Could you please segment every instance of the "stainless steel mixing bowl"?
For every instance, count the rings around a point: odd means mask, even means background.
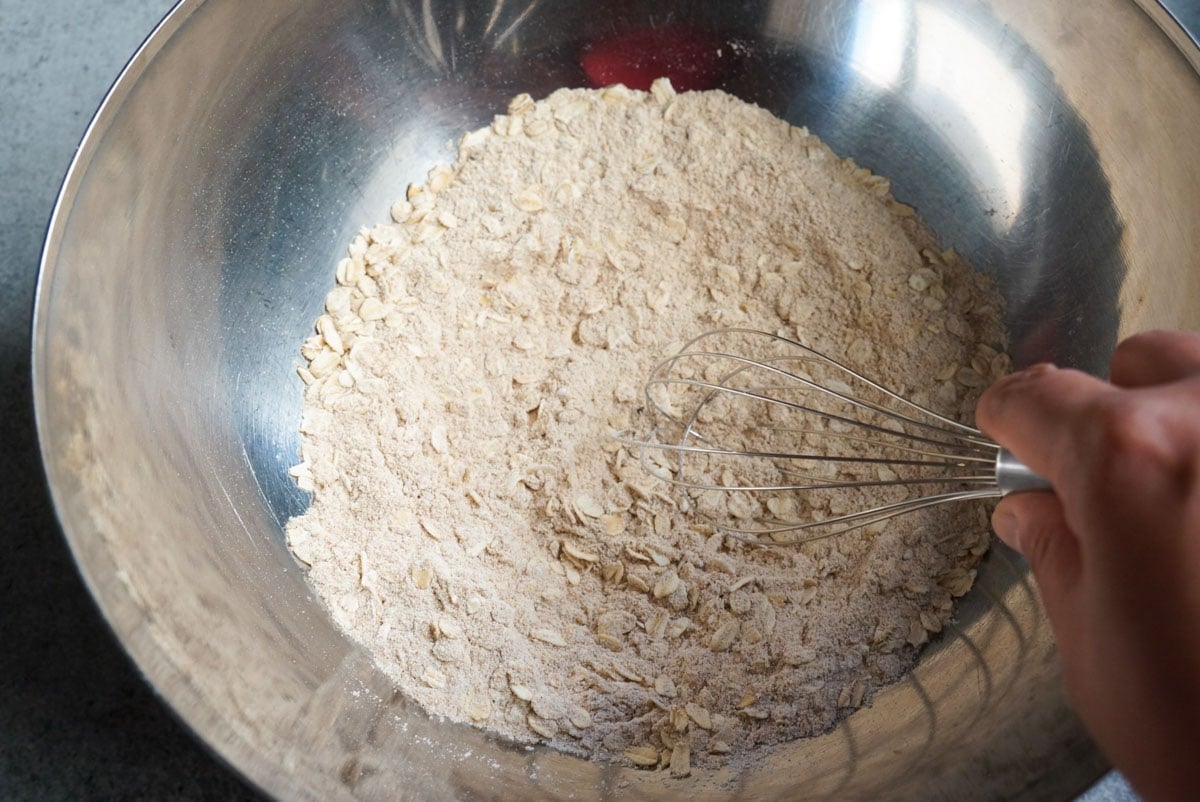
[[[391,200],[447,152],[458,132],[485,123],[512,94],[586,83],[578,55],[585,44],[624,30],[681,25],[710,34],[722,47],[718,85],[818,133],[838,151],[893,178],[896,193],[1002,285],[1018,363],[1044,357],[1102,372],[1117,337],[1150,326],[1197,328],[1200,323],[1200,86],[1197,51],[1153,1],[753,0],[746,2],[434,0],[184,0],[139,51],[99,110],[65,182],[47,239],[36,311],[34,366],[37,416],[45,463],[60,519],[87,582],[119,638],[161,695],[213,750],[267,791],[288,798],[521,799],[918,799],[1063,798],[1089,784],[1104,766],[1064,702],[1047,627],[1024,565],[1002,548],[991,555],[956,624],[924,655],[916,672],[824,737],[787,745],[752,764],[678,779],[511,746],[474,729],[429,719],[403,697],[331,623],[284,546],[281,524],[307,503],[285,473],[297,457],[300,387],[294,371],[298,346],[319,311],[335,259],[360,225],[385,218]]]

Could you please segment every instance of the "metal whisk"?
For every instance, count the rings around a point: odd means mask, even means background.
[[[899,515],[950,502],[997,497],[1013,492],[1050,488],[1048,483],[979,431],[910,401],[841,363],[790,339],[755,330],[730,328],[702,334],[656,367],[645,385],[646,409],[654,418],[649,434],[629,442],[638,449],[644,467],[663,480],[689,489],[685,502],[713,518],[721,530],[744,539],[780,544],[798,544],[873,526]]]

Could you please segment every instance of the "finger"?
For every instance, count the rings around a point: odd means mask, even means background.
[[[1075,370],[1058,369],[1051,365],[1037,365],[999,380],[982,395],[976,408],[976,420],[982,430],[1010,451],[1035,472],[1057,486],[1063,477],[1075,475],[1073,462],[1080,456],[1078,447],[1078,427],[1085,414],[1103,395],[1122,392],[1102,380]]]
[[[1141,333],[1128,338],[1119,344],[1112,357],[1110,371],[1112,383],[1128,388],[1143,387],[1171,382],[1200,374],[1200,334],[1188,332],[1158,330]]]
[[[1052,623],[1063,620],[1059,617],[1069,615],[1068,604],[1081,572],[1081,552],[1078,540],[1067,524],[1061,504],[1056,496],[1047,492],[1010,494],[997,505],[992,518],[993,526],[999,538],[1022,554],[1030,564]]]

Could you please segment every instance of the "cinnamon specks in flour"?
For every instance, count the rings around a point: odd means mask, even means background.
[[[1007,370],[996,291],[938,243],[910,209],[891,199],[888,181],[837,157],[815,137],[723,92],[677,94],[662,80],[648,94],[623,88],[558,91],[539,103],[520,95],[490,127],[463,136],[456,164],[436,168],[392,208],[395,221],[362,232],[341,262],[314,335],[305,342],[302,461],[291,473],[314,496],[311,508],[287,524],[288,542],[339,625],[366,646],[405,692],[430,711],[523,741],[543,740],[574,753],[667,768],[676,776],[782,740],[821,733],[914,665],[917,649],[946,624],[989,541],[984,509],[955,506],[894,520],[880,534],[845,536],[793,549],[757,549],[721,535],[703,518],[679,512],[677,491],[649,475],[612,434],[635,427],[644,379],[657,362],[691,336],[717,327],[743,326],[781,333],[850,360],[865,373],[931,407],[967,418],[982,385]]]

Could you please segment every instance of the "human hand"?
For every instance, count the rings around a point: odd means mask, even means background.
[[[1158,331],[1137,335],[1121,343],[1112,357],[1110,383],[1080,372],[1041,364],[1000,380],[981,397],[977,410],[978,426],[1052,484],[1056,491],[1009,495],[998,505],[992,519],[997,536],[1028,558],[1056,636],[1067,691],[1084,723],[1107,756],[1147,800],[1200,799],[1200,334]]]

